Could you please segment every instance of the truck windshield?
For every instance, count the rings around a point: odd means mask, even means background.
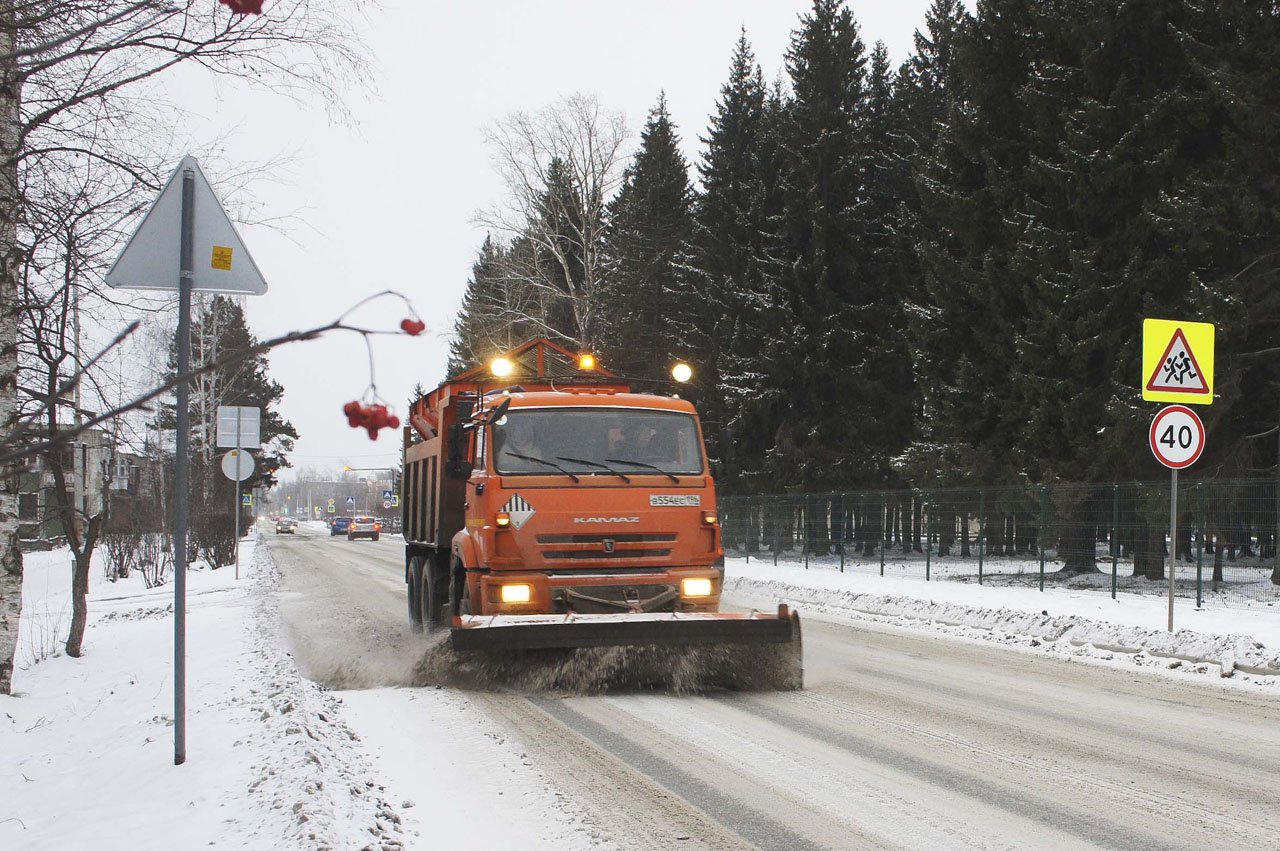
[[[547,466],[533,459],[551,461],[571,473],[583,475],[611,475],[608,468],[619,469],[619,461],[635,462],[627,474],[642,475],[648,470],[670,475],[679,474],[696,475],[704,472],[700,439],[695,419],[688,414],[652,410],[608,408],[530,408],[509,410],[501,422],[491,426],[495,468],[499,474],[551,474]]]

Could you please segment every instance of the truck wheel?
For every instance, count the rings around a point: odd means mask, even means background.
[[[409,565],[407,588],[407,597],[410,627],[413,632],[418,633],[423,632],[423,623],[421,609],[420,590],[422,582],[423,566],[423,557],[415,556],[410,560]]]
[[[462,587],[458,609],[459,615],[468,615],[472,614],[469,590],[469,586],[464,572],[462,582]]]
[[[443,608],[447,600],[448,584],[448,576],[429,560],[424,566],[420,595],[422,616],[427,629],[435,629],[445,625],[445,615]]]

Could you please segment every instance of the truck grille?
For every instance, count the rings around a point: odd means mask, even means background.
[[[659,545],[674,543],[677,536],[673,533],[655,533],[651,534],[625,534],[539,535],[536,540],[543,558],[549,560],[575,561],[588,560],[625,560],[652,559],[669,557],[673,549]]]
[[[582,560],[587,559],[628,559],[666,557],[671,553],[671,549],[615,549],[609,552],[601,548],[591,550],[544,550],[542,554],[546,559]]]
[[[537,544],[584,544],[601,543],[606,539],[621,543],[658,542],[673,542],[677,539],[675,534],[660,533],[656,534],[582,535],[538,535]]]

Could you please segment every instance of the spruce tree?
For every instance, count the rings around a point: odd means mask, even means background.
[[[697,304],[690,301],[684,268],[692,234],[692,196],[687,163],[679,149],[679,142],[662,93],[648,117],[637,154],[625,172],[621,189],[609,206],[606,242],[609,270],[602,313],[606,318],[599,329],[608,368],[632,378],[665,379],[670,358],[688,355],[694,333],[686,319]]]
[[[692,345],[691,357],[700,373],[695,391],[711,456],[728,462],[721,439],[737,419],[725,396],[732,391],[725,379],[736,372],[739,351],[748,337],[756,334],[757,301],[765,295],[759,269],[764,248],[761,233],[763,228],[762,199],[756,169],[766,96],[761,74],[744,31],[735,46],[728,80],[723,86],[704,141],[705,151],[698,167],[703,191],[695,201],[692,258],[683,278],[687,283],[686,302],[692,306],[688,316],[674,332]],[[746,453],[739,451],[732,465],[727,463],[720,469],[720,485],[730,488]]]
[[[720,395],[724,398],[726,426],[731,430],[735,456],[732,468],[742,489],[772,491],[793,477],[778,478],[776,439],[792,404],[785,377],[789,362],[797,355],[787,342],[793,324],[782,280],[790,269],[785,230],[785,194],[779,177],[787,163],[786,115],[788,106],[778,83],[765,94],[756,130],[742,154],[741,243],[729,238],[723,248],[726,258],[735,251],[742,265],[733,278],[724,278],[726,305],[722,350],[718,366]]]
[[[917,194],[912,200],[910,233],[916,247],[921,289],[910,328],[921,404],[920,433],[908,456],[917,482],[925,471],[951,471],[953,477],[994,484],[1021,483],[1024,469],[1016,437],[1021,408],[1008,374],[1017,356],[1018,323],[1025,312],[1023,293],[1010,268],[1009,255],[1018,241],[1017,222],[1008,218],[1007,200],[1016,193],[1016,179],[1027,158],[1026,125],[1016,96],[1030,76],[1029,54],[1032,28],[1025,0],[983,0],[972,23],[953,26],[951,17],[929,19],[929,36],[917,42],[926,48],[908,64],[916,89],[905,92],[913,141],[912,172]],[[931,124],[939,110],[946,114],[941,124]]]
[[[789,403],[775,443],[776,474],[807,489],[867,483],[888,459],[881,451],[885,436],[879,432],[878,416],[883,399],[867,348],[874,329],[875,284],[867,278],[867,220],[863,206],[870,163],[867,123],[866,54],[852,15],[840,0],[817,0],[793,36],[786,60],[794,94],[786,112],[784,135],[787,160],[781,176],[785,195],[784,235],[791,267],[782,279],[787,328],[777,343],[785,348],[770,356],[770,383]]]
[[[487,235],[474,264],[454,326],[448,370],[453,375],[471,368],[530,339],[545,334],[543,301],[539,289],[511,272],[511,255],[528,249],[521,244],[507,250]]]

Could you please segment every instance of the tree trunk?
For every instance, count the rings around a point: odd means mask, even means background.
[[[862,514],[863,522],[867,528],[863,540],[862,552],[863,556],[868,557],[875,555],[877,551],[877,546],[883,546],[884,530],[884,506],[878,502],[871,506],[864,500],[862,504]]]
[[[1219,543],[1214,550],[1214,557],[1212,573],[1212,582],[1215,589],[1224,581],[1223,572],[1223,547],[1221,544],[1221,533],[1218,536]]]
[[[1092,508],[1087,499],[1080,502],[1068,513],[1059,538],[1059,556],[1063,563],[1062,573],[1094,573],[1101,572],[1096,565],[1096,530],[1091,524]]]
[[[937,555],[942,556],[950,556],[955,537],[955,528],[956,518],[955,514],[949,511],[945,511],[940,515],[934,515],[938,526],[938,540]]]
[[[7,433],[15,423],[17,414],[17,353],[18,273],[20,258],[16,225],[20,204],[17,177],[17,158],[20,118],[19,104],[20,90],[13,68],[15,43],[13,0],[0,0],[0,428]],[[11,694],[21,603],[23,568],[18,540],[19,526],[19,478],[15,464],[6,464],[0,470],[0,694]]]
[[[1152,581],[1164,579],[1164,529],[1162,525],[1144,524],[1135,537],[1134,554],[1134,576],[1142,576]]]
[[[989,515],[986,531],[987,555],[1004,555],[1005,538],[1004,533],[1005,528],[1003,516],[997,515],[993,521]]]

